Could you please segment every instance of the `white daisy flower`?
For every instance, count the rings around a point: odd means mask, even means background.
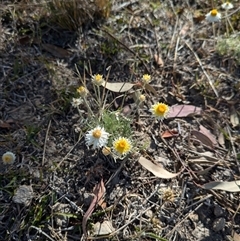
[[[221,13],[220,13],[215,9],[211,10],[207,15],[206,13],[206,20],[209,22],[219,22],[221,18]]]
[[[80,98],[73,98],[71,103],[74,108],[76,108],[84,101]]]
[[[15,154],[11,152],[7,152],[3,154],[2,159],[2,160],[4,164],[13,164],[16,158]]]
[[[223,3],[221,6],[222,8],[226,10],[230,10],[230,9],[234,8],[233,4],[227,1],[228,2]]]
[[[168,113],[169,113],[170,109],[168,105],[163,103],[157,103],[153,105],[152,105],[150,110],[155,117],[160,120],[161,120],[167,117]]]
[[[123,137],[118,137],[120,138],[115,139],[113,143],[113,148],[115,153],[119,156],[126,156],[132,149],[132,145],[131,141],[127,138]]]
[[[107,133],[104,129],[99,126],[98,126],[97,127],[87,132],[86,137],[85,135],[86,144],[88,147],[92,145],[93,147],[93,149],[104,147],[107,144],[109,133]]]

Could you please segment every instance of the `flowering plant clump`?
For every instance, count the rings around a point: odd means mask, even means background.
[[[92,83],[98,86],[102,85],[102,84],[104,81],[104,79],[102,75],[98,74],[94,75],[92,77]]]
[[[16,158],[15,154],[11,152],[7,152],[3,154],[2,159],[2,160],[4,164],[13,164]]]
[[[161,120],[167,117],[168,114],[170,109],[169,106],[163,103],[158,103],[153,105],[152,104],[151,111],[152,113],[156,118]]]
[[[99,126],[97,126],[97,127],[87,132],[86,137],[85,135],[86,144],[89,148],[92,144],[93,148],[94,149],[95,149],[103,147],[107,144],[109,135],[104,129]]]
[[[211,10],[207,15],[206,13],[206,20],[209,22],[219,22],[221,19],[221,13],[220,13],[215,9]]]
[[[81,103],[82,105],[83,100],[80,98],[73,98],[71,103],[74,108],[77,108]]]
[[[221,6],[223,9],[228,10],[232,9],[234,7],[233,4],[227,1],[228,2],[223,3]]]
[[[77,90],[77,91],[80,95],[82,97],[86,97],[88,93],[88,91],[84,86],[80,86]]]
[[[119,156],[126,156],[126,154],[127,154],[131,151],[132,147],[132,145],[131,141],[127,138],[123,137],[118,137],[120,138],[115,139],[113,143],[113,145],[114,153],[115,153]]]
[[[146,84],[150,83],[151,79],[151,75],[147,74],[145,74],[142,76],[142,80],[144,84]]]

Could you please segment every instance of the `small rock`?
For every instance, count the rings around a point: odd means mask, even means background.
[[[33,190],[31,186],[23,185],[21,185],[17,190],[14,196],[13,197],[13,201],[14,203],[23,204],[26,206],[29,206],[30,203],[34,195],[34,194]]]
[[[151,219],[152,219],[153,215],[153,212],[150,210],[149,210],[145,212],[144,215],[146,218]]]
[[[215,219],[215,221],[213,223],[213,229],[216,233],[217,232],[224,229],[226,223],[225,218],[220,217],[220,218]]]
[[[217,217],[219,217],[223,215],[225,210],[224,209],[224,208],[217,204],[214,208],[214,215]]]
[[[94,224],[93,229],[94,235],[107,235],[113,232],[114,231],[116,230],[113,228],[112,223],[111,221],[104,221],[103,223],[97,222],[98,223]]]
[[[57,226],[62,227],[67,227],[68,223],[69,223],[69,219],[68,215],[63,215],[69,213],[70,213],[71,210],[69,209],[71,208],[69,204],[64,204],[57,202],[52,208],[54,213],[55,212],[59,214],[54,214],[54,218],[57,225]],[[60,214],[58,213],[62,213],[62,215]]]

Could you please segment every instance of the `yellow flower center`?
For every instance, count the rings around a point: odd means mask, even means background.
[[[101,136],[102,135],[101,130],[97,129],[98,130],[94,130],[92,134],[94,138],[95,138],[99,139]]]
[[[102,80],[102,75],[98,74],[95,76],[95,80],[98,82]]]
[[[80,94],[81,93],[85,91],[85,87],[84,86],[80,86],[77,90]]]
[[[8,163],[9,161],[10,163],[12,159],[11,156],[8,155],[4,157],[4,161]]]
[[[151,77],[150,75],[146,74],[144,74],[142,78],[143,78],[143,81],[148,83],[150,81]]]
[[[159,104],[157,107],[157,112],[162,115],[167,111],[167,106],[163,104]]]
[[[215,17],[218,13],[219,12],[215,9],[214,8],[211,12],[211,16]]]

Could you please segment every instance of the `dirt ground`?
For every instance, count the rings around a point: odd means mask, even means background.
[[[223,189],[209,185],[212,181],[235,182],[234,187],[240,185],[240,128],[239,124],[240,102],[240,71],[238,50],[232,50],[226,43],[224,55],[219,42],[224,39],[239,38],[240,17],[239,12],[240,2],[234,1],[234,8],[225,13],[221,8],[222,1],[204,1],[200,0],[178,1],[171,0],[161,1],[122,1],[118,0],[112,1],[111,10],[100,14],[94,14],[76,28],[75,24],[70,28],[64,27],[65,19],[60,24],[51,20],[51,14],[45,9],[46,1],[1,1],[0,50],[0,155],[10,150],[17,156],[13,165],[0,164],[0,240],[13,241],[48,240],[55,241],[94,240],[113,240],[222,241],[240,241],[239,191],[227,184]],[[84,83],[90,92],[89,101],[94,114],[99,111],[93,100],[93,88],[90,75],[100,73],[111,82],[136,83],[128,92],[107,92],[107,105],[110,111],[120,111],[121,116],[131,119],[132,137],[140,148],[123,161],[88,148],[85,143],[84,134],[90,129],[86,106],[81,106],[81,115],[71,104],[72,98],[76,96],[76,89]],[[152,80],[145,92],[146,100],[138,110],[132,96],[139,88],[143,74],[150,74]],[[163,122],[156,121],[149,110],[156,101],[169,104],[172,112]],[[213,7],[222,12],[222,21],[212,24],[205,21],[205,16]],[[165,168],[155,174],[139,162],[143,157]],[[176,113],[178,107],[183,108]]]

